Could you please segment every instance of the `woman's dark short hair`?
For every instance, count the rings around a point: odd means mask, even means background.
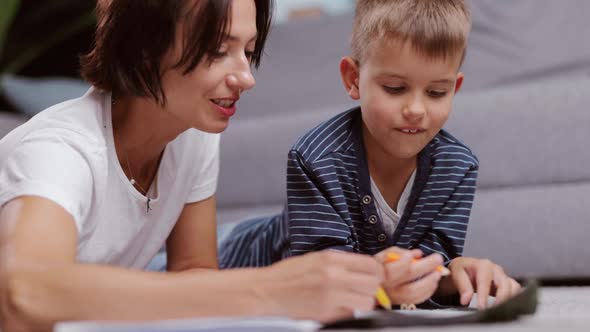
[[[162,86],[162,61],[168,50],[174,45],[177,23],[185,20],[184,38],[185,42],[181,57],[174,67],[183,69],[185,74],[189,73],[201,62],[217,52],[225,36],[226,29],[231,23],[230,12],[232,0],[98,0],[97,9],[97,26],[93,48],[89,54],[81,57],[81,74],[84,79],[102,90],[111,91],[116,95],[147,96],[151,97],[161,104],[165,104],[166,98]],[[257,38],[251,63],[258,69],[266,38],[270,29],[273,0],[254,0],[256,7],[256,16]]]

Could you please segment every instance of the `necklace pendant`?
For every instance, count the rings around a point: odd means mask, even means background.
[[[130,179],[130,183],[133,185],[135,185],[136,182],[135,179],[131,178],[133,179]]]

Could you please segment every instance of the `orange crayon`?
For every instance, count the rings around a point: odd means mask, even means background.
[[[385,263],[390,263],[398,261],[401,257],[398,254],[394,253],[387,253]],[[441,273],[442,276],[447,276],[451,274],[450,270],[442,265],[438,265],[440,266],[437,266],[436,270]],[[413,262],[415,262],[418,260],[414,257]]]

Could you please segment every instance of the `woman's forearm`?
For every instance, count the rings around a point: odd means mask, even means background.
[[[5,274],[3,285],[5,297],[2,302],[3,323],[23,325],[32,330],[49,330],[57,321],[84,320],[149,320],[210,316],[272,314],[270,302],[259,289],[261,270],[217,271],[207,271],[175,273],[162,273],[148,272],[93,265],[69,265],[60,268],[18,269]]]

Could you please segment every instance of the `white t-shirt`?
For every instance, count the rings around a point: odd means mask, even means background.
[[[397,205],[397,209],[395,211],[389,206],[379,190],[372,177],[371,178],[371,189],[374,196],[377,211],[383,224],[384,230],[390,237],[394,232],[404,212],[408,202],[414,182],[416,174],[414,170],[401,195]]]
[[[44,197],[63,207],[74,219],[78,231],[77,261],[85,263],[108,264],[140,269],[144,268],[163,245],[180,215],[185,204],[200,201],[210,197],[215,193],[219,168],[219,134],[212,134],[190,129],[181,134],[165,148],[154,184],[150,190],[150,212],[146,206],[147,198],[136,190],[125,175],[118,160],[114,146],[111,116],[111,94],[92,87],[84,96],[50,107],[10,133],[0,141],[0,207],[16,197],[27,195]]]

